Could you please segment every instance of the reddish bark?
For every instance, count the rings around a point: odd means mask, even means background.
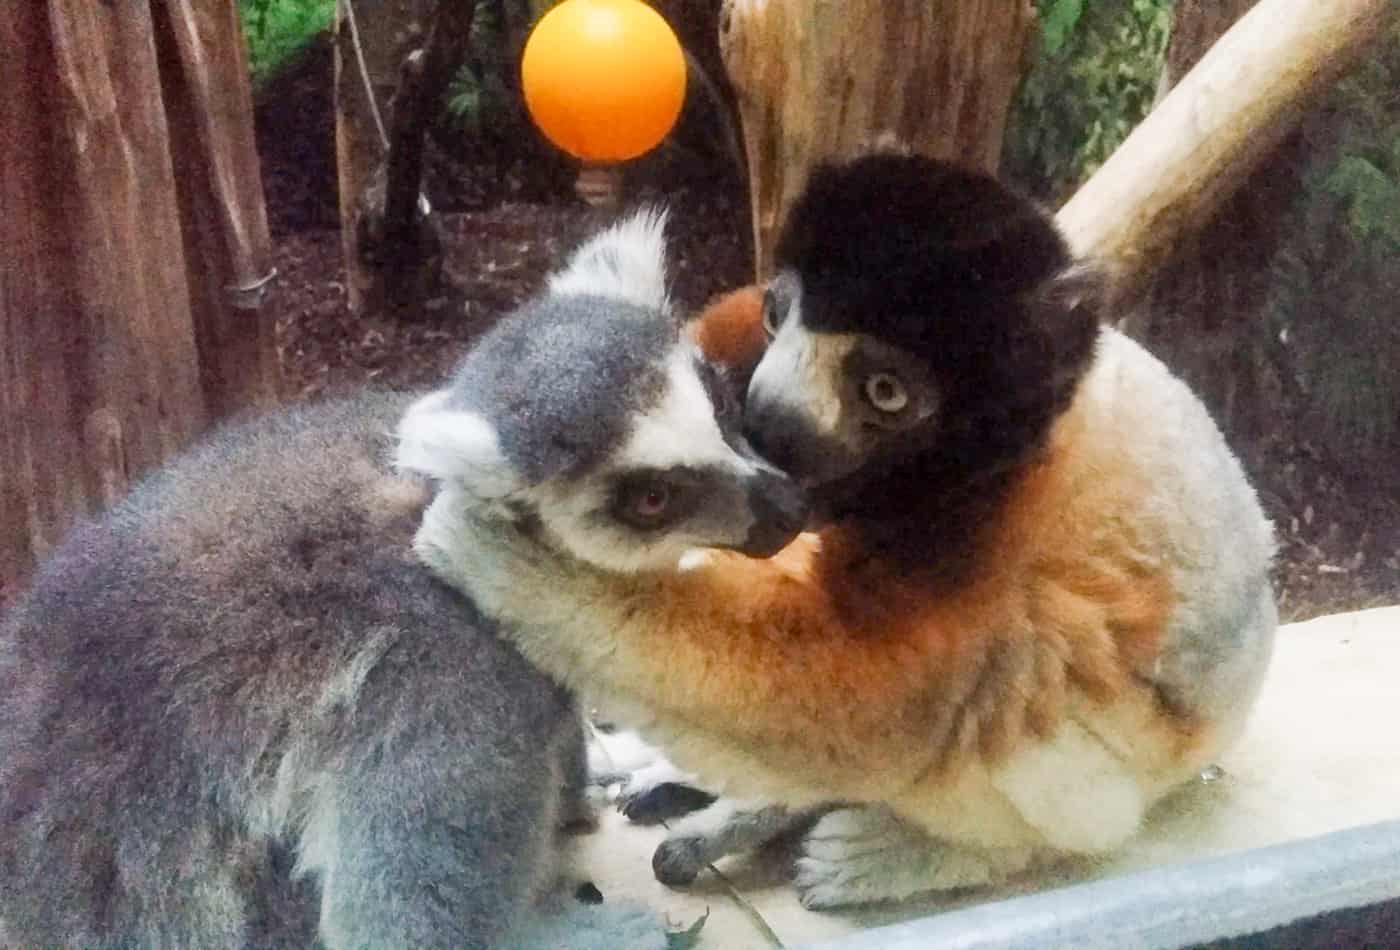
[[[255,165],[249,177],[252,129],[248,110],[220,112],[231,91],[247,95],[236,19],[211,12],[228,5],[202,0],[172,16],[162,4],[105,4],[82,0],[32,0],[0,4],[0,34],[7,38],[0,71],[0,237],[6,255],[0,297],[0,595],[8,594],[78,518],[116,501],[134,478],[189,441],[209,420],[208,407],[256,401],[232,394],[246,384],[245,369],[267,372],[275,355],[261,327],[233,325],[220,294],[206,289],[212,281],[257,272],[266,264],[267,238]],[[192,66],[183,77],[161,76],[172,61],[166,51]],[[178,109],[166,110],[183,96],[198,132],[184,126]],[[255,364],[239,356],[245,346],[259,353]],[[155,37],[180,24],[185,36]],[[207,402],[206,388],[221,395]]]

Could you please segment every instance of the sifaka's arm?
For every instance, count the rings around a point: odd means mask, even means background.
[[[930,693],[937,690],[938,653],[899,639],[901,632],[875,636],[841,618],[807,566],[816,540],[806,535],[776,558],[764,561],[712,551],[692,570],[620,576],[564,559],[499,514],[463,507],[446,492],[436,500],[415,544],[422,557],[440,576],[472,597],[531,661],[574,690],[615,703],[622,718],[657,739],[678,742],[680,762],[709,760],[712,748],[741,749],[771,770],[810,769],[815,761],[830,771],[834,791],[852,787],[839,778],[916,771],[927,764],[892,723],[936,739],[922,724]]]

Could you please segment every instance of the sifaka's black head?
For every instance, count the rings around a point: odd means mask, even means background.
[[[759,451],[815,488],[818,499],[835,513],[856,512],[876,518],[947,502],[1022,462],[1042,444],[1052,422],[1066,408],[1091,358],[1098,334],[1098,290],[1088,270],[1077,265],[1049,216],[1030,201],[987,176],[927,158],[878,153],[817,170],[790,215],[776,250],[777,273],[765,298],[765,321],[772,340],[752,379],[745,412],[746,432]]]

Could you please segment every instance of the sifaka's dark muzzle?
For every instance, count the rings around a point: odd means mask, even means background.
[[[747,494],[749,507],[754,520],[746,539],[736,550],[751,557],[768,557],[774,555],[792,541],[805,528],[809,510],[805,495],[799,486],[791,479],[777,472],[761,470],[748,480]]]

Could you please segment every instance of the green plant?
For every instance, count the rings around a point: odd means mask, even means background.
[[[510,54],[523,43],[523,32],[517,22],[529,13],[515,7],[508,9],[504,0],[477,0],[472,25],[468,58],[449,85],[444,105],[447,120],[460,132],[477,136],[499,125],[516,107],[515,83],[510,71],[515,67],[516,57]]]
[[[1304,192],[1288,225],[1290,236],[1273,267],[1274,289],[1268,316],[1273,334],[1285,339],[1316,425],[1308,427],[1322,434],[1334,455],[1345,458],[1400,451],[1400,326],[1393,301],[1400,299],[1400,95],[1400,33],[1335,89],[1322,108],[1315,110],[1301,129],[1308,157],[1304,172]]]
[[[1102,164],[1149,111],[1155,98],[1170,26],[1173,0],[1036,0],[1042,30],[1034,62],[1014,101],[1003,162],[1003,174],[1042,199],[1057,205]]]
[[[330,26],[333,20],[336,0],[239,0],[238,7],[248,45],[250,74],[255,86],[259,84],[289,57],[299,50],[313,37]]]

